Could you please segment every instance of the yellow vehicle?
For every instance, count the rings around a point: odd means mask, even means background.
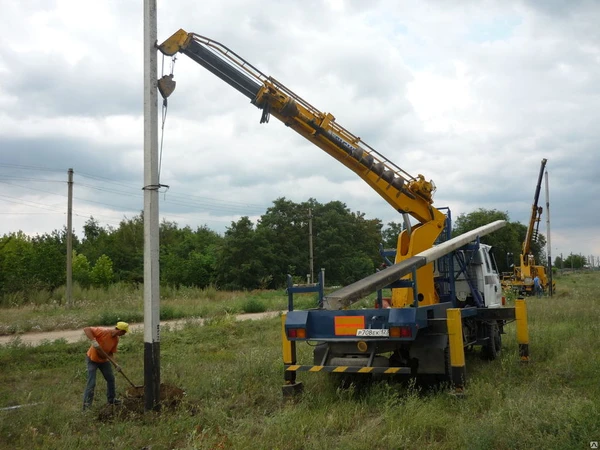
[[[532,243],[536,241],[539,233],[539,226],[543,209],[538,203],[543,173],[548,159],[542,159],[532,206],[530,218],[520,256],[520,264],[513,267],[513,272],[503,273],[501,281],[503,289],[510,289],[515,291],[521,295],[535,295],[534,282],[534,277],[539,277],[542,288],[547,292],[550,283],[547,271],[546,266],[536,264],[534,256],[532,252]],[[555,291],[555,284],[552,280],[552,291]]]
[[[504,307],[499,276],[490,254],[490,247],[479,243],[478,237],[504,225],[503,221],[486,225],[468,235],[451,239],[451,215],[433,206],[434,183],[422,175],[412,176],[337,123],[332,114],[323,113],[272,77],[267,76],[227,47],[209,38],[179,30],[158,47],[161,52],[169,57],[181,52],[245,95],[262,113],[260,123],[266,123],[272,115],[358,175],[398,212],[404,216],[406,227],[399,236],[393,265],[322,298],[318,308],[307,310],[294,310],[291,295],[287,313],[282,316],[282,350],[284,366],[284,395],[300,391],[302,384],[296,381],[297,372],[323,372],[364,376],[375,374],[438,375],[449,380],[460,390],[466,377],[464,348],[478,346],[489,360],[495,358],[501,347],[501,336],[505,324],[516,319],[520,358],[528,360],[528,340],[525,302],[519,299],[514,307]],[[384,302],[380,295],[372,309],[348,309],[353,302],[381,289],[391,290],[391,297]],[[313,344],[313,364],[298,364],[296,352],[296,344]],[[158,82],[162,94],[173,81],[169,74]]]

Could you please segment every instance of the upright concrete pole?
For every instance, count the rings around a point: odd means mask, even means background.
[[[160,369],[159,264],[159,218],[158,195],[159,184],[158,173],[158,124],[157,83],[157,11],[156,0],[144,0],[144,387],[145,410],[158,410],[160,397]]]
[[[314,269],[313,244],[312,221],[312,214],[311,209],[308,210],[309,226],[309,255],[310,277],[310,283],[314,283]]]
[[[73,186],[73,168],[68,168],[68,201],[67,224],[67,233],[66,240],[67,238],[66,273],[66,303],[68,307],[72,307],[72,208]]]
[[[545,184],[546,206],[546,210],[547,242],[548,272],[548,284],[549,282],[548,292],[551,297],[553,294],[552,280],[553,280],[552,264],[551,253],[551,244],[550,221],[549,193],[548,171],[546,169],[545,174]]]

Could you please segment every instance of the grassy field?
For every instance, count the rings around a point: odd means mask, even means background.
[[[34,302],[25,306],[15,306],[0,309],[0,335],[8,335],[20,333],[82,328],[89,325],[111,325],[120,319],[131,323],[143,322],[143,291],[141,287],[136,288],[128,285],[116,284],[106,289],[97,289],[83,290],[75,286],[73,294],[73,304],[67,308],[64,304],[64,289],[59,289],[54,293],[42,296],[39,302]],[[161,291],[160,310],[161,320],[189,318],[225,317],[227,315],[268,311],[280,311],[287,308],[287,295],[283,289],[279,291],[263,291],[237,292],[219,291],[213,288],[200,289],[192,288],[170,289],[164,287]],[[318,298],[313,295],[306,295],[299,299],[299,307],[314,307]]]
[[[397,380],[375,382],[364,388],[339,389],[326,374],[298,374],[305,385],[305,394],[295,402],[284,402],[281,395],[282,367],[280,352],[280,322],[277,318],[254,322],[237,322],[225,311],[240,312],[251,299],[270,309],[284,308],[286,297],[281,293],[213,294],[196,305],[196,299],[168,297],[162,303],[176,311],[194,311],[209,318],[203,327],[189,325],[176,333],[164,328],[161,334],[161,381],[183,388],[187,395],[177,407],[157,413],[135,414],[110,420],[99,420],[104,407],[105,384],[100,375],[93,409],[82,414],[81,399],[85,381],[85,343],[69,344],[56,340],[33,348],[16,343],[0,348],[0,409],[15,405],[31,405],[16,409],[0,410],[0,449],[78,449],[82,448],[157,449],[340,449],[590,449],[590,441],[600,441],[600,352],[598,345],[600,306],[600,273],[582,273],[557,278],[558,294],[552,298],[528,299],[532,363],[524,365],[518,362],[514,323],[508,326],[500,358],[493,362],[482,361],[476,354],[467,355],[468,386],[465,399],[457,399],[448,394],[447,385],[428,390]],[[95,318],[102,310],[87,311],[84,306],[67,310],[58,306],[39,311],[29,308],[2,310],[2,326],[13,323],[34,325],[37,316],[49,330],[74,321],[77,327]],[[143,379],[143,335],[136,332],[122,339],[118,356],[129,378],[140,384]],[[118,376],[118,391],[124,392],[127,382]],[[311,348],[302,345],[299,352],[309,359]],[[129,307],[115,302],[119,315]]]

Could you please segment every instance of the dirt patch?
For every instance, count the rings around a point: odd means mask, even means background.
[[[105,422],[113,420],[117,418],[121,419],[132,418],[144,414],[145,410],[144,405],[144,387],[129,387],[126,392],[121,404],[117,405],[112,405],[108,404],[99,411],[98,415],[98,419]],[[174,408],[180,404],[185,394],[184,390],[174,386],[165,383],[161,383],[160,388],[160,402],[161,410],[170,409]]]

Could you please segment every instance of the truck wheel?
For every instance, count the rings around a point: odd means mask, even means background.
[[[485,324],[488,339],[486,344],[482,346],[482,358],[491,361],[496,359],[498,355],[501,346],[500,335],[498,325],[496,322]]]
[[[500,327],[496,324],[496,332],[494,337],[494,341],[497,355],[501,353],[502,347],[502,335],[500,331]]]

